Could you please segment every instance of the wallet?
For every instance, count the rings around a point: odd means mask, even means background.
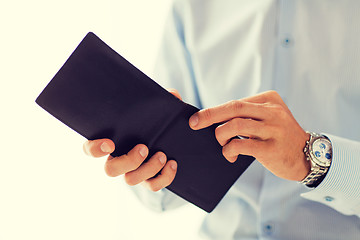
[[[222,154],[222,148],[215,138],[215,125],[199,130],[192,130],[189,126],[188,121],[191,115],[200,110],[199,109],[178,99],[139,70],[107,45],[93,33],[89,32],[38,97],[35,102],[59,120],[89,140],[108,138],[115,142],[115,150],[111,155],[115,157],[125,154],[137,144],[142,143],[148,146],[150,156],[158,151],[164,152],[169,159],[174,159],[178,164],[176,177],[167,188],[172,192],[208,212],[213,210],[233,184],[252,162],[255,158],[248,156],[240,155],[235,163],[228,162]]]

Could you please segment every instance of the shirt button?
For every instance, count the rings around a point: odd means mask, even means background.
[[[330,202],[334,201],[334,198],[330,196],[326,196],[324,197],[325,201]]]
[[[288,48],[292,46],[294,42],[294,40],[290,37],[284,37],[281,42],[281,45],[286,48]]]
[[[269,235],[270,235],[274,232],[275,228],[273,223],[269,222],[265,223],[263,226],[263,230],[264,234]]]

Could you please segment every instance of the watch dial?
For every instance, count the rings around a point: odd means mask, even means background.
[[[332,150],[331,145],[328,140],[322,139],[318,139],[316,140],[315,140],[312,146],[312,151],[317,160],[324,164],[324,165],[329,164],[332,158]]]

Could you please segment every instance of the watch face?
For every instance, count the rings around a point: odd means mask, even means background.
[[[332,151],[331,144],[328,140],[323,138],[319,138],[313,142],[311,151],[313,154],[314,159],[319,165],[324,166],[329,166],[331,162],[332,156]]]

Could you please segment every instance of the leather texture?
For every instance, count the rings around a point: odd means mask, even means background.
[[[147,145],[150,150],[150,155],[162,150],[169,158],[178,161],[177,175],[171,185],[166,187],[171,191],[208,212],[212,211],[233,184],[252,162],[255,158],[248,156],[239,156],[235,163],[230,163],[222,156],[222,149],[215,137],[215,125],[202,130],[194,131],[188,126],[188,118],[200,109],[185,103],[175,97],[139,70],[108,46],[94,34],[90,31],[35,101],[36,103],[62,122],[89,140],[103,138],[108,138],[113,140],[116,146],[113,156],[119,156],[126,153],[137,144],[142,143]]]

